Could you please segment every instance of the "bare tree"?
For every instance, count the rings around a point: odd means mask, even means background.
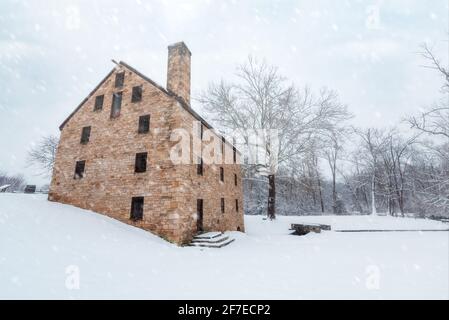
[[[344,146],[344,142],[348,135],[348,131],[344,124],[345,123],[340,123],[340,126],[329,132],[329,134],[324,137],[323,141],[323,145],[324,149],[322,153],[323,153],[331,171],[332,179],[332,205],[333,213],[336,214],[338,205],[337,204],[338,197],[337,190],[337,175],[340,171],[338,167],[338,163],[341,157],[343,150]]]
[[[50,176],[52,172],[56,155],[56,152],[59,141],[57,137],[50,135],[42,138],[39,143],[29,150],[28,155],[27,162],[28,166],[33,166],[38,167],[41,171],[38,175]]]
[[[416,142],[418,138],[418,134],[406,139],[400,136],[397,132],[394,136],[390,137],[389,150],[393,165],[392,171],[393,173],[394,190],[395,190],[397,202],[402,216],[404,216],[405,210],[405,193],[407,178],[407,171],[410,164],[410,160],[413,155],[414,150],[413,147]]]
[[[422,50],[421,54],[424,59],[428,61],[429,64],[424,67],[435,70],[444,78],[444,83],[442,88],[443,92],[445,92],[449,93],[449,68],[443,65],[443,64],[439,58],[434,54],[432,49],[426,44],[421,45],[422,49]]]
[[[315,169],[316,184],[318,191],[320,206],[322,214],[323,213],[325,212],[325,208],[323,196],[322,179],[321,175],[319,171],[319,163],[318,158],[314,152],[312,154],[312,160],[314,171]]]
[[[21,175],[9,175],[4,172],[0,172],[0,186],[8,186],[8,190],[11,191],[18,191],[22,189],[26,183],[24,177]]]
[[[407,174],[410,181],[409,186],[413,196],[410,200],[414,203],[414,208],[421,213],[435,216],[444,215],[449,216],[449,161],[442,154],[449,152],[449,144],[438,145],[439,150],[445,150],[445,152],[435,152],[435,143],[430,141],[421,141],[417,146],[419,147],[412,153],[411,160]]]
[[[257,172],[268,179],[268,191],[267,212],[269,219],[275,219],[276,213],[276,172],[279,167],[286,166],[297,163],[310,147],[310,142],[325,131],[334,128],[336,124],[347,117],[346,107],[339,103],[337,94],[333,91],[326,89],[321,90],[318,96],[313,95],[309,89],[299,90],[291,84],[286,83],[286,79],[280,75],[277,68],[250,57],[247,62],[238,68],[237,81],[233,83],[227,83],[223,81],[217,84],[211,84],[208,90],[202,93],[198,100],[210,115],[218,128],[229,131],[239,130],[244,132],[263,129],[267,132],[274,130],[278,131],[277,143],[273,142],[269,133],[262,137],[265,155],[268,160],[265,165],[257,165]]]
[[[413,154],[412,179],[414,182],[412,190],[416,197],[418,198],[430,208],[441,209],[447,213],[449,209],[449,136],[449,68],[437,57],[429,46],[423,45],[422,56],[429,63],[424,67],[437,71],[443,78],[442,92],[445,97],[417,116],[410,116],[406,121],[410,124],[411,128],[429,137],[438,137],[442,138],[442,144],[437,145],[433,142],[425,141],[420,143],[424,147],[420,153]],[[425,212],[427,208],[421,210]]]
[[[407,120],[411,127],[425,133],[437,136],[441,136],[449,139],[449,106],[435,106],[417,116],[410,116]]]
[[[395,215],[397,211],[396,212],[397,207],[403,217],[405,213],[405,209],[407,181],[409,179],[408,172],[411,162],[412,153],[417,151],[413,148],[419,136],[419,134],[410,137],[406,137],[395,129],[384,131],[384,143],[383,148],[379,149],[379,156],[382,160],[383,165],[379,166],[379,174],[380,184],[384,189],[379,193],[385,197],[388,206],[388,210],[391,215]]]
[[[436,56],[428,46],[423,46],[422,55],[428,63],[426,67],[437,71],[444,79],[442,90],[444,98],[420,114],[406,119],[407,124],[417,131],[410,133],[403,133],[396,129],[379,128],[361,129],[354,129],[355,133],[359,136],[361,143],[352,150],[349,158],[345,159],[351,165],[338,173],[344,179],[346,188],[352,198],[353,208],[360,211],[370,208],[372,214],[385,210],[392,215],[399,213],[404,217],[406,212],[422,215],[447,215],[449,211],[449,140],[449,74],[449,70]],[[335,155],[331,152],[327,162],[332,163]]]
[[[361,187],[358,183],[354,183],[355,177],[358,177],[358,174],[347,174],[342,170],[338,169],[340,170],[338,170],[344,181],[344,183],[345,187],[350,190],[349,191],[351,195],[352,202],[354,207],[357,212],[361,214],[365,212],[364,211],[361,200],[360,199],[360,191]],[[355,169],[358,170],[358,168]]]
[[[369,128],[364,130],[360,129],[355,129],[355,133],[360,137],[362,142],[361,146],[361,150],[367,155],[366,162],[367,169],[369,170],[371,178],[371,211],[372,215],[377,215],[376,198],[377,177],[379,168],[379,160],[381,156],[382,152],[386,145],[387,139],[384,130],[373,128]]]
[[[439,103],[436,103],[431,107],[417,116],[412,116],[405,120],[409,123],[411,127],[427,134],[443,137],[449,139],[449,97],[446,95],[449,95],[449,69],[443,65],[440,59],[437,58],[433,52],[427,45],[422,45],[423,50],[422,55],[429,63],[426,67],[437,71],[444,79],[444,83],[441,91],[447,96]]]

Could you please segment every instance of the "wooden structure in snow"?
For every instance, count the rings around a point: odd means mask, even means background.
[[[307,234],[311,232],[317,233],[321,233],[321,231],[329,231],[332,229],[330,225],[318,224],[292,224],[290,229],[294,231],[294,233],[292,234],[302,236]]]

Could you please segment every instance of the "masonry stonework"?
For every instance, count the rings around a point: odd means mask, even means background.
[[[242,183],[239,152],[235,164],[216,164],[204,165],[203,176],[197,174],[197,165],[193,162],[196,155],[191,151],[191,164],[174,164],[170,158],[170,153],[177,143],[171,137],[175,129],[184,129],[193,134],[194,125],[198,120],[206,130],[212,127],[190,108],[190,52],[182,42],[175,50],[169,47],[169,62],[168,79],[176,78],[178,83],[167,90],[158,85],[124,62],[119,63],[62,125],[49,195],[49,200],[63,203],[94,211],[154,233],[172,242],[186,245],[199,231],[197,225],[197,199],[203,199],[203,231],[244,231]],[[132,221],[130,217],[132,197],[144,197],[144,212],[142,221]],[[135,173],[135,154],[148,152],[146,173]],[[122,96],[120,115],[116,118],[111,118],[112,94],[120,92]],[[138,132],[139,116],[150,115],[150,131],[146,135]],[[76,161],[86,161],[84,177],[80,179],[74,179]],[[91,126],[90,140],[85,144],[80,143],[82,128]],[[140,102],[132,102],[133,87],[142,87],[142,98]],[[123,87],[116,87],[115,80],[116,74],[125,72]],[[103,108],[94,112],[96,97],[104,95]],[[225,153],[233,154],[233,147],[228,141],[225,145]],[[220,167],[224,167],[224,182],[220,182]],[[172,56],[178,54],[185,55],[188,50],[188,67],[184,57]],[[225,213],[221,209],[221,198],[225,198]],[[235,184],[235,175],[237,175],[237,187]]]

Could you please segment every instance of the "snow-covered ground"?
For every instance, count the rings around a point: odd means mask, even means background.
[[[301,222],[330,223],[336,229],[447,229],[448,225],[432,221],[383,217],[281,217],[275,222],[264,221],[261,217],[246,217],[247,234],[231,233],[237,242],[221,249],[180,248],[168,243],[149,233],[129,226],[100,215],[68,206],[47,202],[45,195],[0,194],[0,299],[23,298],[28,299],[77,298],[216,299],[347,299],[449,299],[449,232],[347,233],[327,232],[300,237],[288,235],[290,223]]]
[[[446,224],[431,220],[408,218],[407,219],[401,218],[393,218],[389,216],[310,216],[305,217],[293,217],[293,221],[297,222],[323,224],[331,225],[333,230],[338,231],[347,230],[345,231],[370,230],[449,230],[449,224]],[[286,219],[286,221],[290,221],[292,219]]]

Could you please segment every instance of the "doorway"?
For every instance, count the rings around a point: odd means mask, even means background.
[[[202,232],[204,231],[203,224],[203,199],[198,199],[197,202],[197,230],[198,232]]]
[[[131,211],[131,217],[130,215],[131,220],[136,221],[143,220],[144,202],[144,197],[134,197],[132,198]]]

